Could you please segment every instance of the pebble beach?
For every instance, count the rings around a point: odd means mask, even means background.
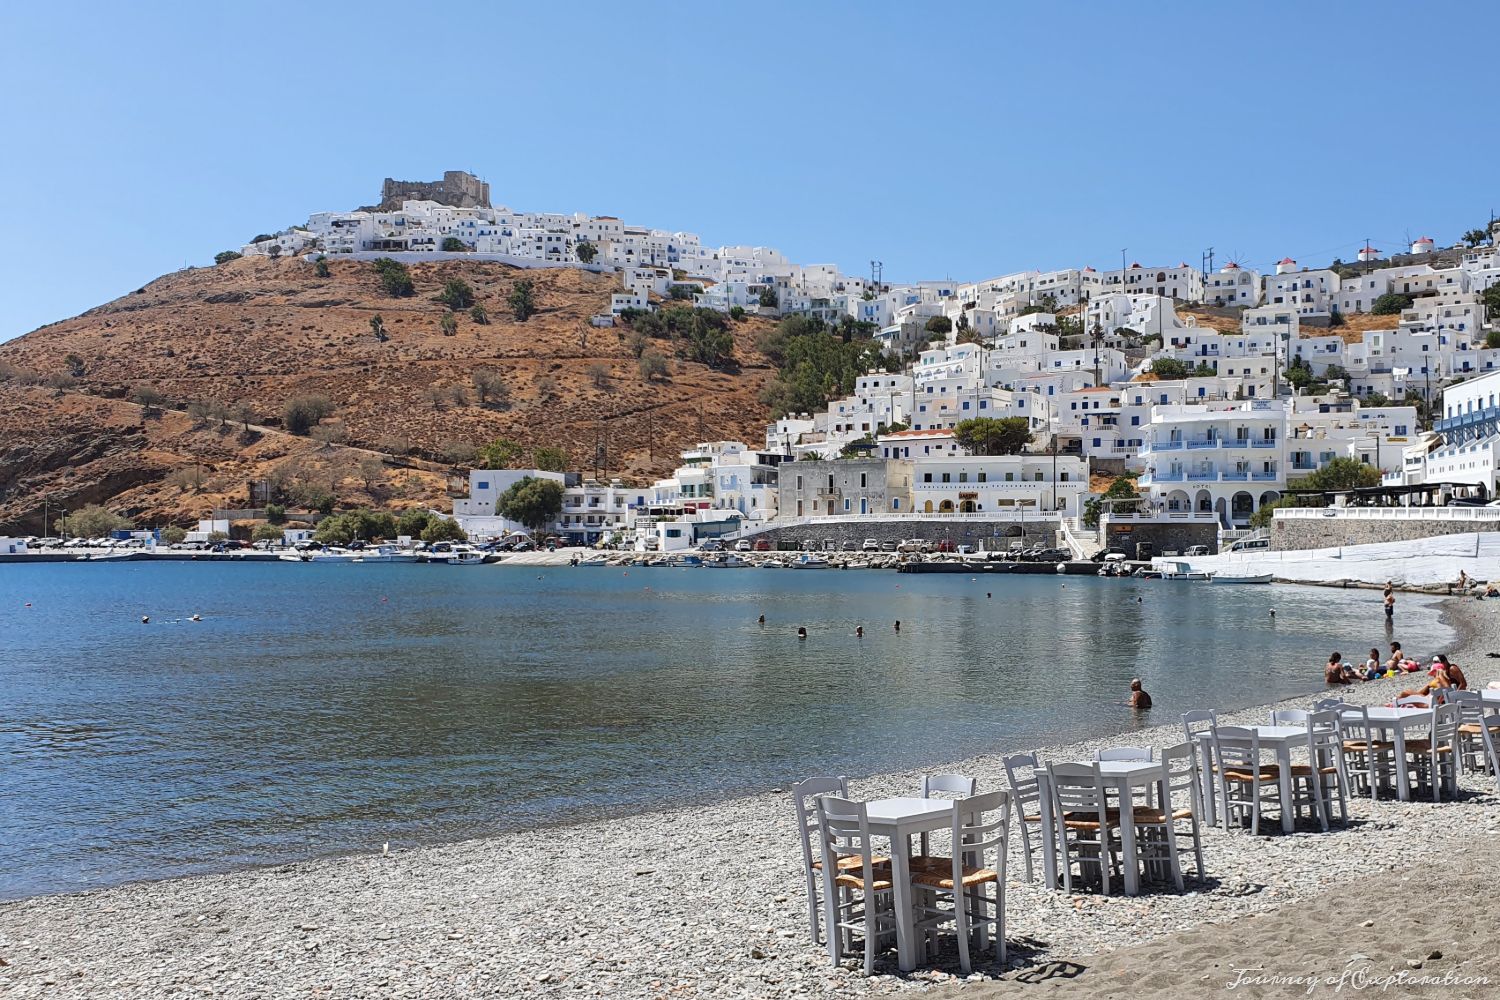
[[[787,788],[705,805],[409,850],[365,854],[0,904],[0,994],[17,997],[636,997],[874,996],[918,992],[978,998],[1027,994],[1180,996],[1223,989],[1256,963],[1287,976],[1321,973],[1487,976],[1497,984],[1496,907],[1475,875],[1496,870],[1500,807],[1492,778],[1464,777],[1460,802],[1349,800],[1349,826],[1264,836],[1205,830],[1206,881],[1189,876],[1188,893],[1153,892],[1133,898],[1070,894],[1013,881],[1008,890],[1010,963],[1003,969],[981,955],[971,976],[962,976],[952,949],[912,975],[899,974],[890,955],[868,979],[853,961],[836,970],[809,940],[795,827]],[[1460,637],[1452,650],[1409,650],[1415,656],[1447,651],[1478,687],[1500,675],[1500,602],[1449,600],[1440,606]],[[1051,759],[1084,759],[1101,746],[1180,743],[1179,714],[1198,705],[1184,692],[1157,691],[1150,729],[1042,750]],[[1006,746],[947,768],[978,776],[981,789],[1006,787],[1000,754],[1031,748]],[[897,794],[917,787],[917,771],[852,780],[855,797]],[[1341,688],[1348,700],[1385,703],[1411,678]],[[1254,996],[1309,995],[1306,985],[1244,982],[1234,992]],[[1262,722],[1272,707],[1307,707],[1312,696],[1220,716],[1228,723]],[[1443,996],[1489,996],[1488,987],[1453,983]],[[1309,650],[1309,670],[1319,669],[1324,650]]]

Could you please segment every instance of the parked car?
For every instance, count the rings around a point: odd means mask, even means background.
[[[880,548],[882,552],[895,552],[897,547],[897,542],[892,540],[882,541]]]
[[[748,552],[752,551],[752,542],[747,539],[741,539],[735,543],[734,551],[739,552]]]
[[[936,543],[933,547],[933,551],[940,553],[951,553],[955,551],[955,547],[954,543],[948,540],[943,540]]]
[[[928,547],[928,543],[922,539],[907,539],[901,541],[897,547],[897,551],[904,553],[914,553],[926,551]]]
[[[725,546],[722,540],[716,539],[709,539],[700,545],[700,551],[705,552],[720,552],[725,551]]]
[[[865,538],[861,547],[861,551],[868,552],[876,552],[880,551],[880,545],[878,540],[874,538]]]
[[[767,552],[772,550],[771,543],[766,539],[763,538],[755,540],[753,544],[753,550],[757,552]]]
[[[857,551],[860,545],[852,540],[848,540],[843,542],[841,547],[843,551],[850,552]]]
[[[974,555],[978,553],[977,546],[966,544],[959,544],[956,550],[957,554],[964,556]]]
[[[1208,545],[1192,545],[1185,550],[1184,555],[1189,557],[1198,556],[1206,556],[1210,554],[1210,549]]]

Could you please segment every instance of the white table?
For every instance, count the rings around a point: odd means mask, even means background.
[[[1295,747],[1307,745],[1307,729],[1299,726],[1256,725],[1238,728],[1249,729],[1257,734],[1261,748],[1275,752],[1278,766],[1278,783],[1281,807],[1281,823],[1283,831],[1289,833],[1294,830],[1294,816],[1292,808],[1292,781],[1291,752]],[[1212,756],[1213,741],[1211,731],[1196,733],[1200,756],[1206,818],[1209,825],[1217,825],[1218,790],[1215,786]]]
[[[1434,716],[1432,708],[1406,707],[1368,706],[1363,712],[1371,727],[1393,735],[1397,781],[1397,795],[1400,800],[1409,800],[1410,793],[1405,745],[1405,733],[1408,728],[1417,727],[1430,731]],[[1345,720],[1362,720],[1361,713],[1357,707],[1347,708],[1341,713]]]
[[[1083,767],[1097,763],[1107,796],[1112,793],[1118,798],[1119,804],[1122,852],[1127,860],[1124,870],[1125,895],[1139,894],[1139,872],[1136,864],[1135,830],[1133,818],[1133,789],[1146,788],[1161,781],[1162,767],[1161,761],[1085,761]],[[1057,861],[1059,839],[1065,835],[1053,810],[1053,793],[1050,783],[1050,774],[1043,768],[1035,772],[1039,787],[1041,830],[1043,837],[1043,876],[1047,886],[1056,887],[1058,878]],[[1166,803],[1165,789],[1160,789],[1161,800]],[[1101,877],[1108,878],[1107,869]],[[1108,830],[1102,834],[1107,838]]]
[[[1494,689],[1487,688],[1483,689],[1479,689],[1483,703],[1487,706],[1491,706],[1500,707],[1500,689]]]
[[[912,797],[895,797],[870,801],[865,803],[870,835],[889,838],[890,847],[899,970],[910,972],[916,967],[916,947],[910,878],[909,840],[913,835],[951,828],[953,819],[953,803],[949,800]],[[825,893],[831,899],[834,893]]]

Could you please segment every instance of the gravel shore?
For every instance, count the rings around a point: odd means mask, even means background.
[[[1207,830],[1203,839],[1210,881],[1191,881],[1187,895],[1074,896],[1016,882],[1008,891],[1012,969],[978,965],[972,982],[960,981],[954,954],[907,978],[886,961],[869,980],[852,966],[835,970],[808,940],[796,834],[786,790],[703,806],[374,856],[356,856],[21,901],[0,906],[0,995],[123,998],[193,995],[238,998],[321,997],[762,997],[801,994],[852,996],[928,990],[940,983],[963,997],[1009,996],[1015,989],[1075,990],[1079,996],[1118,994],[1124,977],[1152,972],[1161,997],[1223,988],[1230,949],[1212,935],[1262,942],[1295,967],[1299,951],[1333,935],[1341,962],[1361,952],[1381,971],[1410,959],[1436,970],[1473,957],[1474,940],[1455,930],[1432,939],[1392,937],[1390,891],[1429,905],[1431,914],[1494,926],[1497,907],[1447,879],[1472,869],[1493,871],[1500,807],[1492,782],[1465,778],[1465,801],[1439,805],[1351,799],[1348,828],[1258,837]],[[1500,651],[1500,602],[1451,601],[1441,606],[1463,638],[1451,653],[1477,687],[1500,676],[1489,650]],[[1191,698],[1158,692],[1155,728],[1046,750],[1049,757],[1084,759],[1101,745],[1180,743],[1179,715]],[[918,771],[852,781],[854,795],[872,797],[916,788]],[[1006,785],[999,754],[953,764],[989,789]],[[1351,700],[1386,702],[1403,683],[1393,679],[1343,690]],[[1347,912],[1346,890],[1366,892],[1371,930]],[[1224,716],[1228,722],[1263,722],[1271,705]]]

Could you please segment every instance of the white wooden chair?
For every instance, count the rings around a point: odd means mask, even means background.
[[[1188,821],[1194,849],[1197,876],[1200,880],[1206,877],[1201,840],[1200,822],[1203,812],[1201,797],[1202,787],[1196,750],[1191,744],[1181,744],[1162,749],[1160,757],[1166,769],[1167,799],[1162,805],[1164,810],[1169,810],[1174,823]]]
[[[1108,897],[1118,846],[1111,838],[1112,821],[1109,812],[1106,793],[1097,764],[1077,764],[1056,763],[1046,766],[1051,790],[1055,840],[1060,857],[1064,891],[1072,891],[1073,865],[1078,864],[1080,877],[1090,868],[1098,874],[1101,893]]]
[[[1285,709],[1283,710],[1274,710],[1271,714],[1271,724],[1277,726],[1302,726],[1306,724],[1307,719],[1311,713],[1307,711],[1298,709]],[[1317,711],[1326,711],[1319,708]]]
[[[1134,845],[1134,857],[1125,857],[1122,863],[1138,865],[1145,880],[1156,879],[1163,876],[1172,882],[1178,892],[1184,891],[1184,881],[1176,838],[1176,815],[1171,806],[1170,776],[1167,763],[1163,759],[1149,787],[1158,791],[1159,808],[1148,805],[1132,805],[1131,819],[1135,830]],[[1117,810],[1109,810],[1106,817],[1116,826],[1123,822],[1123,815]]]
[[[1460,766],[1469,773],[1477,773],[1487,770],[1495,777],[1497,792],[1500,792],[1500,715],[1488,712],[1482,694],[1476,691],[1454,691],[1450,698],[1459,711],[1458,733]]]
[[[1357,793],[1362,786],[1372,798],[1376,798],[1381,787],[1393,787],[1396,773],[1393,742],[1383,739],[1384,731],[1370,723],[1367,706],[1359,705],[1344,705],[1339,709],[1343,756],[1345,761],[1345,776],[1349,779],[1351,793]]]
[[[1252,835],[1258,835],[1261,817],[1266,805],[1275,804],[1278,809],[1287,808],[1289,804],[1280,802],[1279,781],[1280,773],[1278,764],[1263,762],[1258,732],[1244,727],[1215,726],[1211,737],[1218,766],[1217,785],[1221,808],[1220,816],[1227,831],[1236,814],[1248,814]]]
[[[930,865],[912,874],[912,885],[919,895],[932,898],[933,904],[923,906],[918,930],[928,930],[950,921],[954,923],[962,971],[966,975],[973,972],[969,949],[972,932],[979,930],[979,948],[985,947],[985,934],[993,929],[997,959],[1003,964],[1006,960],[1005,919],[1005,899],[1008,838],[1013,799],[1011,792],[1002,790],[955,800],[952,834],[953,857],[932,858]],[[945,898],[951,901],[951,909],[941,905]],[[993,887],[993,897],[987,887]]]
[[[924,799],[946,796],[965,798],[975,795],[977,789],[977,779],[971,776],[953,773],[922,775],[920,787],[920,797]],[[918,864],[918,859],[925,859],[930,855],[929,833],[920,833],[918,858],[913,862]]]
[[[1459,708],[1454,703],[1435,707],[1429,736],[1425,738],[1405,739],[1404,744],[1409,776],[1418,788],[1430,787],[1434,802],[1441,802],[1444,785],[1456,798],[1457,790]]]
[[[1313,711],[1318,711],[1337,710],[1343,707],[1347,704],[1344,698],[1340,697],[1328,697],[1317,700],[1313,706]]]
[[[1032,752],[1005,756],[1002,761],[1012,793],[1012,806],[1021,839],[1025,878],[1028,883],[1034,880],[1032,854],[1044,849],[1049,839],[1041,828],[1040,793],[1036,773],[1043,765],[1038,754]]]
[[[841,776],[824,776],[806,779],[793,785],[792,791],[796,812],[796,819],[801,843],[810,930],[813,944],[821,944],[820,917],[821,906],[819,880],[823,864],[823,859],[819,839],[819,823],[817,815],[816,799],[823,795],[835,795],[841,798],[848,798],[847,778]]]
[[[1334,794],[1337,794],[1341,823],[1347,825],[1348,820],[1346,796],[1347,778],[1343,757],[1342,738],[1337,712],[1331,711],[1301,713],[1307,730],[1308,763],[1292,764],[1293,794],[1292,809],[1310,804],[1324,832],[1329,829]]]
[[[833,872],[832,884],[823,895],[828,953],[833,965],[839,966],[846,951],[852,950],[852,937],[857,934],[863,940],[865,974],[873,975],[875,956],[882,939],[895,936],[892,870],[889,864],[880,862],[873,850],[865,803],[825,794],[816,800],[824,873]]]
[[[1407,707],[1426,708],[1431,706],[1432,700],[1429,696],[1423,695],[1411,695],[1396,698],[1394,703],[1396,707]]]

